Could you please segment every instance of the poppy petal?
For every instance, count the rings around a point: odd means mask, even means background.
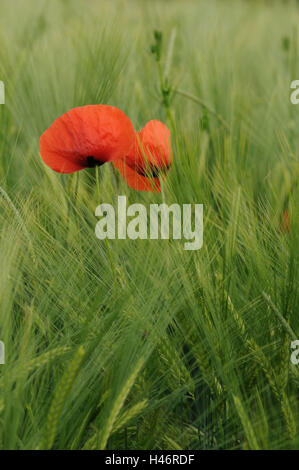
[[[40,138],[40,153],[45,164],[49,166],[55,171],[62,173],[71,173],[92,166],[121,158],[129,152],[135,140],[135,132],[132,124],[129,118],[119,109],[108,105],[89,105],[81,107],[75,108],[69,111],[54,121],[52,125],[44,132]]]
[[[169,129],[161,121],[153,120],[148,122],[142,130],[136,133],[136,137],[134,145],[131,147],[130,152],[125,156],[126,164],[141,174],[145,174],[149,171],[155,176],[161,170],[170,168],[171,162],[171,138]]]
[[[134,170],[125,163],[124,159],[113,162],[114,166],[118,169],[123,178],[127,182],[128,186],[135,190],[144,191],[150,191],[154,192],[159,193],[161,192],[161,188],[160,181],[158,177],[154,178],[149,178],[140,174]]]

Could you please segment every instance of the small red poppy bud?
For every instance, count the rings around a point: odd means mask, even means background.
[[[132,124],[129,118],[119,109],[108,105],[89,105],[81,107],[74,108],[54,121],[52,125],[44,132],[40,138],[40,152],[44,163],[57,172],[64,173],[70,173],[119,159],[128,153],[134,142],[135,138],[135,132]]]

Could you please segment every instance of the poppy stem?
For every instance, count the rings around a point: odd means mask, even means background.
[[[76,205],[78,192],[79,182],[79,176],[80,178],[78,171],[75,175],[75,180],[74,197],[74,206],[76,210]]]
[[[70,198],[71,192],[72,184],[74,177],[75,173],[71,173],[73,174],[69,175],[69,182],[67,188],[68,195]]]
[[[105,244],[108,255],[110,265],[114,283],[114,287],[117,294],[118,295],[117,285],[116,270],[115,265],[110,248],[109,243],[107,238],[105,238]],[[96,184],[97,192],[98,204],[101,204],[100,190],[99,175],[99,166],[95,166],[96,178]]]
[[[177,131],[176,130],[175,122],[170,108],[170,102],[169,98],[170,96],[171,88],[168,83],[168,78],[166,74],[166,70],[168,74],[168,70],[169,66],[167,64],[166,66],[163,74],[162,66],[160,60],[158,62],[158,69],[160,85],[160,89],[162,97],[162,102],[164,107],[173,132]]]
[[[113,176],[115,187],[117,197],[119,194],[119,189],[120,189],[119,187],[118,176],[115,169],[114,165],[111,165],[112,169]]]
[[[192,94],[183,90],[178,89],[174,89],[175,93],[180,95],[191,100],[192,101],[198,104],[207,110],[216,117],[221,124],[231,133],[231,129],[229,125],[225,119],[212,108],[205,102],[203,100]]]
[[[176,28],[173,28],[171,32],[165,61],[164,71],[163,75],[166,80],[169,74],[171,64],[172,60],[175,42],[176,36]]]
[[[100,202],[100,193],[99,176],[99,168],[97,165],[95,168],[96,178],[96,182],[97,196]]]

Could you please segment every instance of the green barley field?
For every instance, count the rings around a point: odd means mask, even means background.
[[[299,338],[299,107],[290,103],[291,82],[299,78],[299,3],[294,1],[197,0],[100,0],[0,0],[0,80],[5,84],[5,104],[0,106],[0,340],[5,344],[5,364],[0,365],[0,449],[299,449],[299,366],[291,362],[291,342]],[[39,137],[56,118],[74,107],[99,103],[113,105],[125,111],[138,131],[151,119],[159,119],[171,129],[173,164],[160,193],[133,191],[108,164],[100,166],[97,186],[95,168],[69,175],[57,174],[43,164],[39,151]],[[116,207],[118,195],[126,195],[128,203],[204,204],[204,241],[201,250],[185,251],[183,240],[100,240],[95,237],[96,207],[104,201]],[[152,51],[158,36],[163,38],[160,61]],[[288,210],[290,228],[283,217]]]

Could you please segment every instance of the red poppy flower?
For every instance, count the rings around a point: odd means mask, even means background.
[[[113,162],[114,166],[118,169],[124,180],[126,181],[127,185],[136,190],[143,191],[161,192],[161,188],[160,181],[158,177],[154,178],[150,178],[146,176],[141,175],[135,171],[126,164],[124,159]]]
[[[135,140],[135,132],[132,124],[129,118],[120,110],[114,107],[105,105],[89,105],[81,107],[74,108],[54,121],[52,125],[44,132],[40,138],[40,152],[44,163],[57,172],[64,173],[72,173],[90,167],[101,165],[106,162],[116,160],[122,157],[128,153]]]
[[[171,153],[170,130],[161,122],[153,120],[148,122],[142,130],[136,133],[135,143],[131,148],[128,154],[122,159],[113,162],[115,166],[120,172],[122,176],[130,187],[142,191],[146,191],[161,192],[159,176],[164,176],[171,166]]]

